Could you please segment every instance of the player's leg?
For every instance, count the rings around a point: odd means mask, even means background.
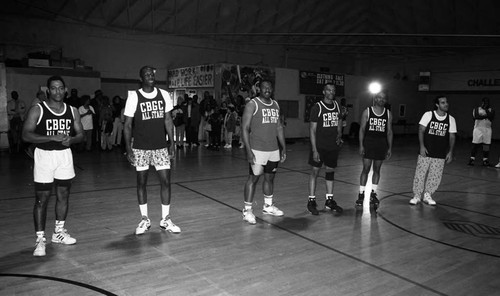
[[[474,165],[475,157],[477,153],[477,152],[481,146],[482,141],[483,143],[482,134],[479,128],[474,128],[473,131],[472,139],[472,143],[473,147],[472,146],[470,158],[468,164],[468,165],[472,166]]]
[[[338,156],[338,150],[323,150],[319,150],[321,159],[324,160],[325,170],[326,197],[325,204],[325,209],[338,212],[342,212],[344,210],[339,206],[338,206],[333,197],[334,196],[333,192],[334,188],[334,177],[335,173],[334,170],[337,166]]]
[[[70,149],[64,149],[66,150],[52,152],[58,164],[54,172],[56,197],[55,211],[56,215],[55,228],[52,237],[52,243],[71,244],[75,244],[77,240],[70,236],[64,226],[68,214],[69,204],[69,198],[72,181],[75,176],[72,153]]]
[[[335,175],[334,169],[326,165],[325,172],[326,192],[325,209],[338,212],[342,212],[344,210],[339,206],[338,206],[336,202],[333,198],[334,178],[334,173]]]
[[[149,167],[152,163],[153,159],[152,150],[132,149],[133,150],[135,162],[134,165],[136,169],[136,185],[137,197],[140,211],[141,215],[141,220],[136,229],[135,233],[138,235],[142,234],[149,230],[151,223],[148,217],[147,191],[147,187],[149,171]]]
[[[483,166],[490,166],[489,160],[490,144],[491,144],[492,130],[491,128],[484,128],[483,133]]]
[[[436,205],[436,203],[433,199],[432,196],[435,192],[439,186],[442,178],[442,174],[444,169],[445,160],[443,159],[431,158],[427,180],[425,186],[425,191],[423,201],[430,205]]]
[[[489,142],[488,144],[483,144],[483,156],[482,163],[483,161],[483,166],[488,166],[490,165],[489,160],[490,146]]]
[[[242,211],[243,220],[251,224],[256,224],[256,220],[252,208],[254,197],[256,186],[260,177],[263,172],[263,166],[255,164],[253,165],[249,165],[249,175],[244,187],[244,207]]]
[[[277,216],[282,216],[285,214],[281,210],[276,207],[273,201],[274,187],[274,182],[275,176],[280,159],[280,154],[279,150],[275,150],[275,151],[263,153],[261,160],[263,164],[265,161],[264,170],[264,175],[263,188],[264,200],[263,213],[272,215]]]
[[[311,172],[309,176],[309,194],[308,199],[307,208],[310,213],[314,215],[319,215],[319,211],[317,209],[316,197],[315,195],[317,182],[317,178],[319,174],[321,167],[322,166],[317,166],[311,165]]]
[[[64,228],[68,212],[69,206],[69,197],[72,179],[67,179],[63,180],[55,179],[56,201],[55,210],[56,218],[54,232],[52,236],[52,242],[57,243],[69,245],[76,243],[76,239],[70,236],[67,230]]]
[[[181,231],[180,227],[179,227],[173,223],[170,217],[171,193],[171,175],[170,158],[168,148],[152,150],[151,166],[152,165],[155,167],[160,184],[160,193],[162,212],[162,218],[159,224],[160,228],[169,232],[180,233]],[[174,143],[170,144],[174,146]]]
[[[274,182],[276,171],[277,165],[278,167],[278,162],[268,162],[264,169],[263,192],[264,196],[264,200],[263,213],[268,214],[275,216],[282,216],[284,215],[283,211],[276,207],[273,201],[274,186]]]
[[[313,215],[319,215],[319,211],[317,209],[316,197],[315,195],[317,183],[317,178],[319,174],[320,170],[323,165],[323,162],[319,154],[319,160],[314,160],[314,155],[312,150],[310,150],[309,155],[308,163],[311,167],[311,171],[309,175],[309,184],[308,182],[309,193],[307,207],[308,211]]]
[[[53,185],[53,183],[35,183],[35,202],[33,210],[34,225],[37,239],[36,238],[35,249],[33,255],[36,256],[46,256],[45,245],[46,240],[45,237],[45,231],[47,211],[47,207]]]
[[[365,189],[369,173],[371,169],[372,165],[372,159],[364,158],[362,160],[363,167],[360,176],[360,184],[358,198],[356,201],[355,205],[359,207],[364,205],[363,204],[365,193]]]
[[[377,206],[378,208],[379,202],[377,195],[377,191],[378,185],[380,178],[380,172],[383,161],[384,160],[374,160],[373,163],[372,187],[372,190],[370,194],[370,205]]]
[[[430,165],[430,157],[425,157],[418,155],[417,165],[413,182],[413,189],[414,197],[408,202],[412,205],[415,205],[422,201],[422,194],[424,190],[425,184],[425,177],[427,172]]]

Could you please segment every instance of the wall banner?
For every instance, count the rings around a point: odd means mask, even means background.
[[[325,73],[319,72],[303,71],[299,71],[299,89],[301,94],[318,95],[322,96],[323,95],[322,91],[325,84],[330,83],[334,84],[336,87],[336,96],[344,97],[345,79],[344,74]]]
[[[214,67],[213,63],[208,65],[204,65],[189,67],[173,69],[168,71],[168,87],[171,88],[204,87],[214,87]]]
[[[442,73],[432,73],[430,88],[431,91],[500,91],[500,71],[484,71],[480,72],[464,72]]]

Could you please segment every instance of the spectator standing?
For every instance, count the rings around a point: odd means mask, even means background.
[[[112,102],[113,127],[113,129],[111,135],[111,142],[112,146],[121,146],[122,142],[123,129],[124,117],[122,116],[124,107],[122,98],[119,96],[114,96]]]
[[[80,115],[83,131],[83,135],[82,148],[81,150],[85,149],[85,151],[91,151],[92,147],[93,122],[93,117],[95,116],[95,112],[94,108],[90,104],[90,96],[84,94],[81,98],[84,104],[78,108],[78,112]]]
[[[184,147],[185,127],[184,117],[182,103],[182,99],[179,97],[177,105],[176,105],[172,111],[172,115],[174,123],[175,129],[175,142],[176,146],[178,149],[182,149]]]
[[[482,105],[474,108],[473,113],[474,126],[473,133],[473,137],[472,141],[473,147],[471,151],[471,154],[468,165],[473,166],[475,161],[475,157],[478,150],[482,146],[483,153],[482,164],[485,166],[489,166],[489,154],[492,135],[492,122],[495,116],[495,112],[490,105],[489,98],[482,98]]]
[[[235,106],[233,104],[229,104],[228,106],[228,110],[225,115],[224,120],[225,142],[226,143],[224,147],[224,148],[229,149],[233,148],[232,147],[232,143],[233,135],[235,133],[236,127],[237,114],[235,110]]]
[[[11,143],[11,151],[15,152],[19,152],[21,147],[21,138],[23,122],[26,109],[25,103],[21,100],[19,98],[17,91],[11,91],[11,99],[7,103],[7,111],[9,122],[10,127],[9,127]]]

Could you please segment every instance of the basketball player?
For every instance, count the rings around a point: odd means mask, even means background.
[[[378,209],[379,202],[377,195],[377,189],[380,178],[380,171],[382,164],[385,159],[390,159],[392,152],[393,135],[392,128],[392,115],[390,111],[384,107],[386,103],[387,95],[384,90],[374,96],[374,105],[363,111],[361,118],[361,123],[359,131],[359,141],[360,145],[359,152],[362,157],[363,167],[360,177],[360,186],[358,198],[355,204],[357,206],[363,206],[366,185],[369,173],[373,163],[372,186],[372,190],[370,194],[370,205]]]
[[[175,233],[180,233],[181,229],[171,221],[170,216],[171,189],[170,184],[170,158],[174,158],[175,152],[173,141],[173,121],[170,112],[173,108],[173,101],[167,91],[155,87],[155,75],[156,69],[150,66],[144,66],[140,70],[142,88],[136,91],[129,91],[124,112],[125,117],[124,134],[128,161],[135,166],[137,177],[137,192],[139,207],[142,218],[135,231],[135,235],[142,235],[150,229],[151,223],[148,215],[147,190],[148,173],[150,166],[154,166],[160,181],[160,193],[162,208],[162,218],[159,225],[161,229]],[[170,154],[166,137],[167,133],[170,140]]]
[[[284,216],[283,211],[276,207],[273,202],[274,180],[279,161],[283,162],[286,158],[286,147],[282,123],[280,120],[280,109],[278,103],[272,97],[273,89],[271,81],[263,80],[260,84],[260,92],[259,96],[252,99],[246,104],[243,115],[242,124],[242,132],[244,145],[246,149],[247,159],[249,163],[249,176],[244,188],[244,199],[243,220],[251,224],[256,224],[256,219],[253,213],[252,207],[256,185],[261,175],[264,175],[263,189],[264,199],[263,213],[275,216]],[[278,141],[282,148],[280,156]]]
[[[413,185],[413,190],[414,196],[409,202],[412,206],[420,203],[422,199],[421,195],[424,193],[423,200],[428,205],[435,206],[436,204],[432,196],[440,184],[445,163],[451,163],[453,156],[453,150],[457,131],[455,119],[447,113],[449,107],[446,96],[437,96],[434,101],[435,105],[435,110],[424,113],[419,123],[419,130],[418,135],[420,147],[415,175]]]
[[[34,169],[35,204],[33,211],[35,229],[37,237],[33,256],[46,256],[45,237],[45,228],[47,213],[47,207],[52,189],[55,185],[56,200],[55,209],[56,218],[55,227],[51,241],[60,244],[71,245],[76,243],[76,239],[71,236],[64,227],[68,212],[69,195],[72,180],[75,176],[72,153],[69,145],[80,142],[83,138],[83,130],[78,111],[73,107],[63,102],[67,89],[63,77],[53,76],[47,80],[48,94],[48,99],[37,104],[30,109],[23,127],[23,140],[35,144],[34,157]]]
[[[323,89],[324,97],[322,101],[318,102],[311,108],[310,117],[310,139],[311,147],[309,159],[309,163],[312,168],[309,180],[309,194],[307,206],[308,211],[314,215],[318,215],[316,199],[315,194],[318,174],[323,166],[325,166],[326,194],[325,208],[332,211],[342,212],[342,208],[333,200],[333,192],[334,170],[337,166],[338,155],[342,144],[342,115],[340,107],[335,98],[335,86],[332,84],[326,84]]]
[[[482,144],[483,154],[482,162],[484,166],[489,166],[489,153],[491,141],[492,133],[492,129],[491,125],[494,118],[495,113],[493,109],[491,108],[489,99],[485,97],[482,100],[482,105],[474,109],[473,112],[474,125],[472,142],[473,146],[471,153],[470,159],[468,165],[473,166],[474,164],[476,153]]]

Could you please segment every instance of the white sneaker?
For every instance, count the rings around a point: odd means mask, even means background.
[[[263,213],[265,214],[269,214],[275,216],[283,216],[284,214],[284,212],[277,208],[274,204],[270,205],[265,204],[263,208]]]
[[[146,232],[150,229],[151,225],[150,219],[144,217],[138,225],[135,232],[136,235],[144,234]]]
[[[232,145],[227,144],[223,147],[226,149],[231,149],[232,147]]]
[[[33,253],[33,256],[46,256],[46,249],[45,244],[46,240],[45,237],[41,237],[36,239],[35,249]]]
[[[67,230],[63,228],[61,231],[57,232],[52,234],[52,240],[50,240],[54,243],[56,243],[68,245],[72,245],[76,243],[76,239],[71,237],[67,231]]]
[[[181,229],[171,221],[170,217],[167,216],[166,219],[162,219],[160,222],[160,228],[169,232],[176,233],[180,233],[181,231]]]
[[[256,219],[252,209],[248,209],[248,210],[243,209],[242,214],[243,212],[243,220],[248,222],[250,224],[256,224]]]
[[[419,196],[415,195],[411,200],[410,198],[409,204],[414,205],[416,205],[421,202],[421,198]]]
[[[429,205],[434,206],[436,205],[436,203],[432,198],[430,194],[426,192],[425,194],[424,192],[424,196],[423,201]]]
[[[500,160],[499,162],[496,166],[495,164],[495,168],[500,168]]]

